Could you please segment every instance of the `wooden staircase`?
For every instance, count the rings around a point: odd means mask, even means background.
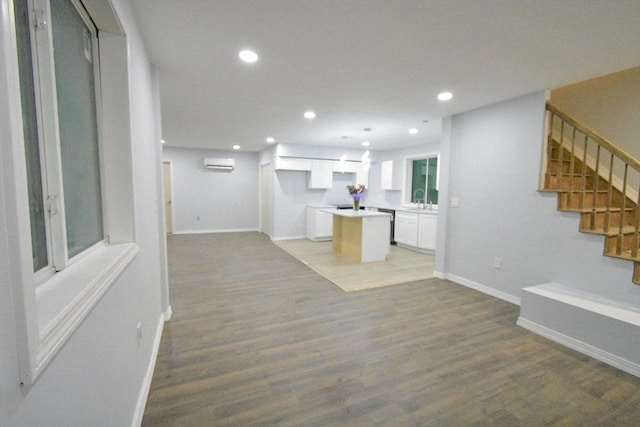
[[[640,284],[640,199],[638,195],[640,186],[640,162],[591,130],[551,105],[547,103],[548,121],[548,132],[543,187],[541,191],[556,192],[558,196],[558,210],[580,213],[580,232],[604,235],[604,255],[632,261],[634,266],[632,280],[636,284]]]

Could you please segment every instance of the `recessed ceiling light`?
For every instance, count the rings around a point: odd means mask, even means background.
[[[413,135],[418,133],[418,129],[414,128],[408,130],[409,134],[412,134]]]
[[[272,137],[268,137],[267,139],[266,137],[266,142],[271,143],[275,142],[275,139]]]
[[[164,144],[165,144],[166,141],[163,139],[161,139],[161,143]]]
[[[241,50],[238,55],[241,60],[248,63],[253,63],[257,61],[258,60],[258,56],[254,51],[248,50]]]
[[[316,114],[312,111],[308,111],[304,113],[304,117],[308,119],[312,119],[316,117]]]
[[[453,96],[451,92],[442,92],[436,97],[441,101],[447,101],[453,98],[451,97]]]
[[[363,141],[362,144],[364,146],[369,146],[370,144],[370,142],[368,141]]]
[[[235,150],[239,150],[240,148],[240,146],[238,145],[234,145],[233,148]]]

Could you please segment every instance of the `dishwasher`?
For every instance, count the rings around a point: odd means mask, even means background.
[[[391,215],[390,234],[390,244],[395,245],[396,243],[394,237],[395,212],[396,211],[392,209],[378,208],[378,212],[387,213]]]

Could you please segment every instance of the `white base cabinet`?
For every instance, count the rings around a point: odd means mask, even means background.
[[[423,249],[431,250],[435,251],[436,247],[437,219],[437,215],[433,214],[419,214],[418,231],[418,248]]]
[[[396,242],[402,246],[408,247],[411,249],[423,250],[429,252],[435,251],[436,247],[437,219],[437,215],[432,213],[420,213],[396,211],[394,233]]]
[[[307,206],[306,213],[307,238],[314,241],[332,240],[333,232],[333,214],[321,211],[330,208],[326,206],[321,207]]]
[[[396,211],[394,234],[396,242],[409,246],[418,247],[418,214]]]

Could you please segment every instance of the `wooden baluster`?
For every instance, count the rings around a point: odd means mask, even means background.
[[[614,153],[610,153],[610,159],[609,170],[607,192],[608,190],[607,197],[606,210],[605,217],[604,230],[605,232],[609,231],[611,210],[613,202],[613,175],[614,157]]]
[[[592,187],[593,192],[592,203],[592,212],[590,225],[590,229],[593,231],[596,227],[596,196],[598,191],[599,171],[600,158],[601,146],[597,143],[597,149],[595,169],[593,174],[594,180]]]
[[[577,130],[574,125],[572,128],[571,149],[570,163],[569,170],[570,182],[572,183],[575,176],[574,171],[575,148],[575,144],[576,132]],[[573,208],[572,199],[573,201],[573,190],[571,187],[568,194],[568,198],[567,202],[569,206],[567,207]],[[573,185],[570,186],[573,187]]]
[[[640,190],[638,193],[638,197],[636,201],[635,216],[635,225],[632,250],[632,254],[631,254],[633,258],[638,259],[638,254],[640,243]],[[639,177],[636,188],[640,189],[640,175]]]
[[[627,196],[626,198],[627,186],[628,169],[628,165],[629,164],[625,163],[624,168],[622,191],[623,196],[621,210],[619,217],[618,239],[617,240],[616,254],[621,255],[623,250],[624,228],[626,217],[626,204]]]
[[[547,172],[546,181],[546,186],[548,190],[552,182],[550,182],[551,178],[551,166],[549,166],[553,164],[552,158],[553,138],[552,133],[554,118],[554,113],[547,110],[549,119],[549,125],[547,141],[547,145],[546,174]]]
[[[582,164],[582,183],[581,187],[582,189],[580,205],[580,210],[584,209],[584,205],[586,196],[587,188],[587,159],[588,141],[588,137],[585,133],[584,138],[584,146]]]
[[[636,224],[635,233],[633,233],[633,246],[631,249],[631,256],[638,260],[638,246],[640,246],[640,192],[638,192],[638,200],[636,200]],[[637,183],[640,184],[640,182]]]
[[[564,190],[563,179],[563,163],[564,141],[564,127],[565,121],[561,120],[560,136],[559,147],[559,155],[558,162],[559,166],[557,170],[560,186],[559,184],[559,190]]]

